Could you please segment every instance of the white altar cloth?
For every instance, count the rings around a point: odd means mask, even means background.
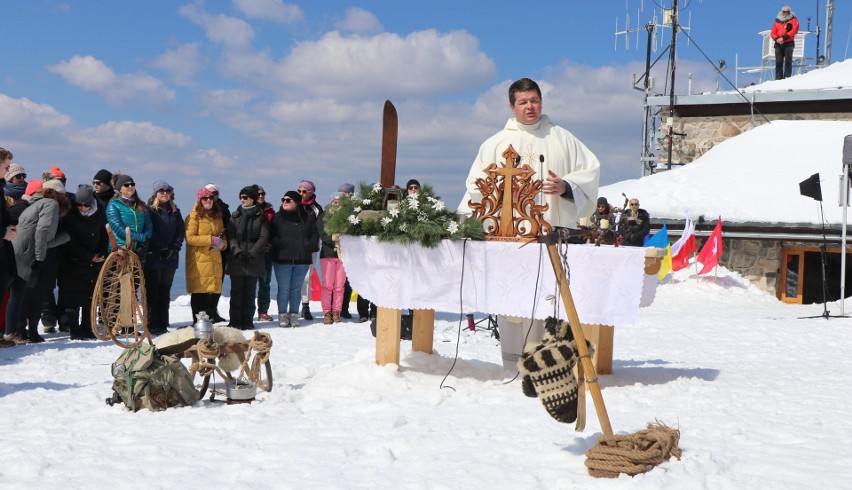
[[[554,303],[548,296],[557,298],[559,318],[567,318],[557,290],[557,283],[546,246],[538,243],[527,244],[492,241],[443,241],[434,249],[425,248],[418,244],[403,245],[380,242],[373,237],[351,236],[340,236],[341,256],[348,279],[354,290],[380,307],[395,309],[431,309],[447,312],[480,312],[543,319],[554,314]],[[634,325],[643,287],[645,253],[644,248],[583,245],[569,245],[566,250],[570,274],[570,288],[581,322],[617,326]]]

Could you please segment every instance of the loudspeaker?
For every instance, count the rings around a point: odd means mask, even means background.
[[[810,197],[817,201],[822,201],[821,188],[819,178],[819,173],[817,173],[799,183],[800,190],[800,194],[807,197]]]

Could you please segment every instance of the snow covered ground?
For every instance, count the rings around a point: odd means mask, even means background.
[[[300,329],[281,329],[266,323],[260,327],[273,335],[274,389],[250,405],[229,405],[205,400],[189,408],[134,413],[103,403],[111,391],[110,365],[121,352],[111,343],[70,342],[65,334],[51,334],[47,343],[0,349],[0,412],[4,421],[0,434],[0,488],[72,488],[725,488],[852,488],[852,422],[848,416],[852,370],[852,319],[797,318],[822,313],[822,306],[786,305],[722,268],[718,277],[695,277],[690,269],[676,273],[676,282],[660,285],[654,305],[640,311],[636,327],[616,329],[613,375],[601,376],[604,398],[615,433],[634,433],[656,419],[680,428],[682,456],[635,478],[595,479],[586,474],[584,453],[602,433],[590,398],[587,405],[587,429],[581,434],[549,417],[537,399],[523,397],[519,380],[501,369],[499,344],[487,332],[463,330],[457,346],[458,314],[437,313],[434,355],[414,354],[404,341],[400,368],[374,365],[374,340],[366,323],[324,326],[317,319]],[[174,317],[189,317],[188,296],[181,296],[171,305]],[[831,313],[839,314],[839,305],[829,304]],[[440,382],[453,367],[443,389]]]

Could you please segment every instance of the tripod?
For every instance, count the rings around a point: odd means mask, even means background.
[[[492,336],[496,339],[500,341],[500,336],[498,328],[496,319],[490,314],[483,318],[475,322],[473,314],[466,314],[468,329],[472,331],[476,331],[479,324],[483,322],[487,322],[486,324],[487,326],[478,330],[483,330],[490,331]]]
[[[827,242],[825,222],[823,211],[823,204],[820,199],[820,216],[822,235],[822,242],[820,246],[821,276],[822,282],[823,313],[820,315],[801,317],[802,318],[823,318],[828,319],[834,317],[834,318],[845,317],[845,315],[830,315],[827,308],[828,294],[828,286],[826,270],[827,254]],[[845,251],[840,252],[845,253]]]

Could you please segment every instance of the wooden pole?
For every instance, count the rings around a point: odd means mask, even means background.
[[[597,372],[591,360],[579,317],[575,306],[556,246],[556,235],[546,235],[540,238],[546,244],[553,269],[559,284],[560,293],[567,315],[584,371],[584,375],[592,379],[586,379],[593,400],[602,431],[606,435],[614,435],[604,402],[598,381]]]

